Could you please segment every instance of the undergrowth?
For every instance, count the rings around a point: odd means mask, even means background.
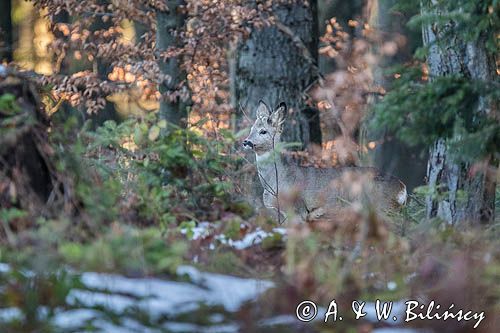
[[[166,128],[166,124],[153,114],[141,119],[131,119],[120,123],[108,122],[93,132],[70,121],[50,135],[58,167],[62,174],[70,175],[78,203],[76,215],[39,216],[30,228],[9,229],[17,231],[3,238],[0,250],[0,261],[9,263],[13,272],[0,277],[8,280],[8,288],[0,290],[3,307],[19,307],[26,318],[32,318],[40,307],[65,306],[63,301],[68,288],[78,286],[78,282],[60,275],[38,274],[31,278],[15,272],[27,267],[36,272],[55,271],[62,266],[95,271],[120,272],[134,275],[174,273],[177,266],[183,263],[197,264],[205,269],[220,272],[274,278],[287,290],[286,298],[275,297],[272,302],[294,304],[303,297],[326,303],[333,299],[371,299],[397,300],[413,297],[426,297],[446,302],[463,303],[466,296],[468,306],[496,314],[500,308],[500,293],[496,285],[500,276],[500,253],[498,249],[498,219],[490,228],[461,230],[445,226],[439,220],[425,220],[424,191],[416,191],[402,210],[382,214],[367,206],[346,207],[338,211],[331,220],[297,225],[287,224],[287,236],[272,235],[259,244],[243,250],[236,250],[215,239],[220,234],[232,239],[240,239],[257,225],[269,230],[268,220],[253,214],[251,208],[238,200],[238,170],[242,161],[234,151],[235,137],[228,132],[223,132],[224,140],[212,141],[197,133],[194,129]],[[12,207],[0,209],[1,223],[13,226],[31,216],[21,209]],[[193,230],[203,221],[211,222],[214,231],[204,238],[191,241]],[[34,318],[37,330],[47,323]],[[35,283],[36,289],[27,288]],[[9,236],[16,241],[6,241]]]

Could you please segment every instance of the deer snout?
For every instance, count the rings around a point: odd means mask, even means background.
[[[254,144],[252,142],[248,140],[244,140],[243,143],[244,150],[245,149],[252,149],[254,148]]]

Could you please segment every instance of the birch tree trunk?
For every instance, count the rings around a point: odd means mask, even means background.
[[[187,117],[185,105],[179,97],[173,98],[169,98],[169,93],[174,92],[178,89],[181,82],[185,80],[185,73],[180,69],[178,57],[169,57],[168,59],[159,59],[159,66],[161,71],[166,77],[165,81],[161,84],[159,88],[162,98],[160,102],[160,110],[159,112],[160,118],[165,119],[168,123],[179,126],[183,125],[182,120]],[[184,0],[169,0],[165,2],[169,10],[165,11],[158,10],[156,13],[157,22],[156,45],[157,51],[162,52],[179,46],[179,39],[176,34],[183,26],[185,18],[184,14],[180,13],[180,7],[184,4]]]
[[[453,152],[449,150],[445,139],[438,139],[431,148],[427,170],[427,179],[430,189],[436,190],[438,195],[428,195],[426,199],[426,208],[427,218],[438,217],[452,225],[467,221],[473,223],[487,223],[492,221],[494,217],[495,181],[484,172],[470,173],[471,164],[454,162]],[[474,41],[465,41],[456,31],[456,23],[451,21],[444,25],[434,24],[423,26],[423,43],[430,48],[427,60],[430,77],[453,75],[461,75],[472,80],[492,81],[495,69],[493,59],[487,54],[484,37]],[[475,112],[483,114],[491,113],[491,103],[483,98]],[[433,9],[422,4],[422,13],[430,13]],[[463,193],[467,198],[461,198]]]
[[[306,88],[314,81],[316,73],[318,31],[316,17],[317,1],[294,1],[290,3],[274,4],[273,13],[278,19],[278,23],[270,27],[254,30],[251,35],[239,48],[236,62],[235,77],[235,101],[247,110],[251,117],[255,118],[255,111],[258,103],[261,99],[273,108],[281,101],[285,101],[290,109],[282,140],[290,142],[301,142],[305,146],[310,143],[311,138],[309,121],[313,122],[312,127],[319,129],[319,116],[315,115],[306,115],[301,112],[305,109],[304,96]]]

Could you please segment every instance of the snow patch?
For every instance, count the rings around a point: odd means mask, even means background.
[[[276,233],[283,235],[286,235],[286,229],[282,228],[274,228],[271,232],[267,232],[263,230],[259,227],[254,231],[248,233],[240,240],[233,240],[227,237],[226,235],[222,234],[215,236],[215,239],[219,241],[223,244],[234,248],[238,250],[242,250],[261,243],[266,238],[271,236]]]
[[[118,324],[107,321],[107,311],[118,315],[142,311],[148,314],[152,319],[170,318],[196,310],[203,306],[223,306],[227,312],[236,312],[244,303],[256,300],[261,294],[273,287],[274,283],[270,281],[247,278],[242,278],[219,274],[203,272],[191,266],[179,266],[177,272],[177,276],[188,276],[191,282],[183,282],[164,280],[153,278],[130,278],[114,274],[110,274],[90,272],[83,273],[80,280],[84,288],[75,288],[70,291],[66,299],[67,304],[74,308],[69,310],[57,309],[51,323],[62,329],[76,329],[89,323],[103,332],[160,332],[144,326],[131,317],[123,316]],[[214,324],[205,327],[181,322],[169,321],[163,324],[166,329],[173,332],[239,332],[239,326],[234,323],[223,323],[224,316],[215,314],[211,319]],[[18,319],[22,320],[24,315],[19,308],[2,308],[0,312],[0,320],[8,321]],[[10,266],[5,264],[0,264],[0,270],[9,272]],[[106,311],[104,313],[93,308],[101,307]]]
[[[183,234],[187,234],[188,230],[191,230],[193,233],[191,240],[195,240],[206,237],[210,235],[211,224],[208,222],[201,222],[197,224],[197,226],[190,228],[183,228],[179,231]]]

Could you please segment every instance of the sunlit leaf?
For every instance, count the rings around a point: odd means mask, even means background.
[[[159,127],[155,125],[151,127],[149,131],[148,138],[151,141],[156,141],[158,138],[160,134],[160,127]]]

